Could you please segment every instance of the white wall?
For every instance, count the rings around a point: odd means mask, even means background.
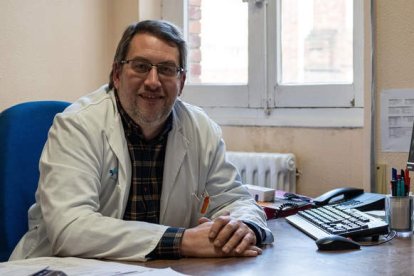
[[[15,104],[26,101],[51,99],[73,101],[81,96],[94,90],[101,85],[107,82],[116,43],[119,39],[121,32],[130,21],[137,20],[138,12],[138,4],[136,0],[35,0],[1,0],[0,5],[0,110]]]

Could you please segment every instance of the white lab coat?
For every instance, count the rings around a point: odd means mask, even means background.
[[[129,194],[131,179],[131,165],[123,128],[117,108],[113,91],[108,91],[104,86],[93,93],[82,98],[56,116],[40,159],[40,178],[36,196],[36,203],[29,209],[29,230],[21,240],[11,256],[10,260],[43,256],[74,256],[90,258],[101,258],[117,260],[144,261],[146,255],[154,249],[168,226],[189,228],[197,225],[203,198],[207,192],[210,196],[210,202],[206,216],[212,218],[224,211],[230,211],[231,215],[240,219],[254,222],[267,232],[265,242],[273,242],[273,237],[266,225],[264,212],[241,185],[239,176],[234,167],[225,160],[225,148],[218,125],[211,121],[202,110],[178,100],[174,106],[173,126],[168,138],[165,161],[160,210],[160,224],[122,220]]]

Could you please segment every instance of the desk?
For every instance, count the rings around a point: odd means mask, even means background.
[[[361,247],[361,250],[327,252],[318,251],[314,240],[292,226],[284,219],[268,220],[269,227],[273,232],[275,239],[274,244],[264,249],[261,256],[254,258],[210,258],[206,259],[188,258],[177,260],[155,260],[140,264],[148,267],[159,268],[170,267],[179,272],[192,275],[257,275],[332,275],[336,276],[343,275],[414,275],[414,244],[413,239],[395,239],[382,245],[376,246]]]

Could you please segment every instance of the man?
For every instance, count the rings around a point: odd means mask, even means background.
[[[40,177],[35,204],[29,209],[29,232],[21,239],[10,259],[28,258],[42,256],[75,256],[89,258],[101,258],[117,260],[142,261],[152,258],[246,256],[258,256],[261,252],[259,244],[273,242],[273,236],[266,226],[265,214],[241,185],[236,169],[225,158],[225,148],[219,127],[206,116],[200,109],[178,100],[184,86],[187,49],[181,33],[176,27],[166,21],[144,21],[129,26],[123,34],[115,55],[109,84],[75,102],[63,113],[56,116],[40,160]]]

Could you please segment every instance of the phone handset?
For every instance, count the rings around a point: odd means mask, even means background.
[[[363,191],[365,190],[361,189],[352,187],[343,187],[341,188],[337,188],[327,192],[318,197],[313,200],[313,202],[316,207],[323,206],[327,204],[337,203],[339,199],[340,200],[348,200],[353,198],[365,192]],[[335,199],[335,201],[333,202],[329,202],[333,199]]]

